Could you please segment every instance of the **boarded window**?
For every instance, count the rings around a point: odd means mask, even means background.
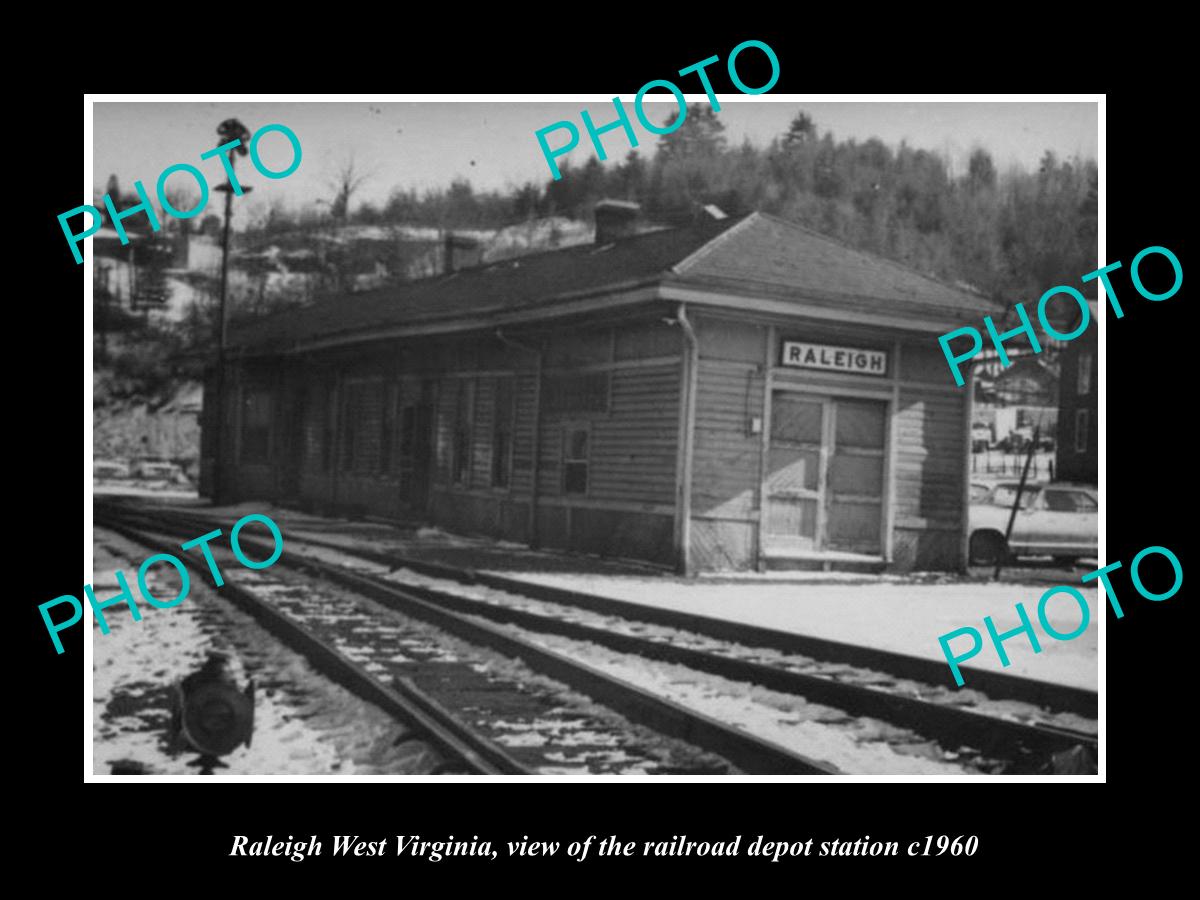
[[[494,487],[509,487],[512,456],[512,439],[514,408],[514,380],[510,378],[497,378],[494,393],[491,474],[491,482]]]
[[[474,398],[474,379],[459,379],[453,385],[456,390],[451,471],[451,481],[455,484],[468,485],[470,478],[470,461]]]
[[[609,397],[609,373],[605,372],[571,374],[551,374],[546,377],[544,385],[545,399],[545,410],[550,413],[573,414],[582,413],[607,412]]]
[[[304,462],[307,470],[324,472],[328,471],[330,438],[329,415],[330,405],[328,388],[322,383],[317,383],[307,392],[304,405]]]
[[[570,427],[564,430],[563,449],[563,493],[568,494],[586,494],[588,489],[590,436],[588,428]]]
[[[1089,411],[1086,409],[1080,409],[1076,411],[1075,424],[1074,447],[1076,451],[1082,453],[1088,450]]]
[[[269,390],[256,388],[248,388],[243,391],[242,399],[240,450],[240,460],[244,463],[267,463],[270,458],[270,441],[272,410],[272,397]]]
[[[382,382],[350,382],[344,385],[341,424],[341,443],[340,466],[343,471],[364,474],[378,472],[380,448],[380,421],[382,417]]]

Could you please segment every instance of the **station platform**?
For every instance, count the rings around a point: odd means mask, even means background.
[[[937,637],[963,627],[973,627],[983,635],[984,649],[967,665],[1088,690],[1098,689],[1100,665],[1099,643],[1106,601],[1093,586],[1065,578],[1051,579],[1037,569],[1004,569],[1001,582],[947,573],[880,574],[785,571],[723,573],[686,579],[644,564],[543,550],[483,537],[458,535],[416,523],[325,517],[255,502],[216,507],[203,500],[174,497],[117,497],[97,495],[97,502],[119,502],[141,507],[184,510],[230,524],[248,513],[266,514],[279,524],[285,539],[292,536],[390,552],[420,560],[502,574],[507,577],[610,598],[944,661]],[[1071,584],[1087,599],[1091,620],[1086,632],[1072,641],[1059,641],[1047,636],[1037,624],[1037,604],[1043,593],[1058,584]],[[1021,624],[1014,605],[1021,601],[1037,631],[1042,651],[1035,654],[1027,637],[1019,634],[1004,643],[1011,665],[1003,668],[987,636],[982,618],[990,615],[999,634]],[[1073,632],[1080,623],[1080,607],[1064,593],[1048,603],[1048,620],[1059,632]],[[956,649],[968,647],[971,639],[961,636],[951,646]]]

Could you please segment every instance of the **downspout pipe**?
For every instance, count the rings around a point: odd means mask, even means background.
[[[692,574],[691,550],[692,486],[695,411],[698,373],[698,342],[693,325],[687,316],[686,304],[679,303],[675,321],[680,325],[686,344],[681,375],[681,409],[677,482],[678,486],[677,508],[678,526],[677,566],[679,573],[686,576]]]
[[[496,338],[504,344],[535,356],[534,408],[532,430],[530,503],[528,529],[530,548],[537,549],[540,545],[538,522],[538,507],[540,476],[540,455],[541,433],[543,365],[544,348],[527,345],[506,336],[500,328],[495,333]]]

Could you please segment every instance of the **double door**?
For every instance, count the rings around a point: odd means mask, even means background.
[[[886,401],[815,395],[783,390],[773,391],[764,493],[763,551],[810,553],[841,551],[877,556],[883,553],[883,528],[888,409]]]

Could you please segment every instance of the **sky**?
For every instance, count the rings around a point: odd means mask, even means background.
[[[574,122],[582,134],[579,146],[558,160],[581,164],[594,154],[578,113],[586,107],[598,127],[616,118],[611,101],[434,102],[98,102],[94,104],[93,185],[102,192],[110,174],[115,174],[126,192],[140,179],[151,196],[160,171],[176,163],[191,163],[204,172],[211,186],[223,181],[219,159],[200,160],[200,153],[217,146],[216,125],[231,116],[239,119],[253,132],[267,124],[281,123],[295,131],[302,148],[301,165],[288,177],[271,181],[254,170],[246,156],[237,161],[239,180],[256,188],[244,201],[252,214],[277,197],[291,208],[334,196],[327,180],[352,156],[357,167],[371,173],[352,203],[383,203],[394,188],[425,189],[447,185],[455,178],[466,178],[481,190],[502,189],[529,181],[544,182],[551,174],[534,134],[539,129],[565,119]],[[830,129],[837,139],[877,137],[895,148],[900,143],[945,154],[959,172],[973,147],[987,148],[1001,170],[1016,165],[1032,171],[1046,149],[1062,157],[1096,158],[1098,120],[1096,103],[807,102],[795,95],[720,96],[720,117],[731,145],[746,139],[762,147],[784,132],[797,111],[806,110],[822,133]],[[276,133],[265,135],[260,146],[264,164],[278,171],[287,167],[292,155],[286,137]],[[610,164],[622,160],[630,148],[620,129],[603,135]],[[640,142],[636,152],[652,154],[657,138],[641,128],[632,112],[632,97],[622,97]],[[645,104],[650,121],[661,122],[674,112],[674,102]],[[174,174],[167,184],[196,189],[190,175]],[[549,136],[552,148],[567,138],[562,130]],[[213,193],[207,212],[217,212]],[[702,93],[688,101],[707,101]]]

